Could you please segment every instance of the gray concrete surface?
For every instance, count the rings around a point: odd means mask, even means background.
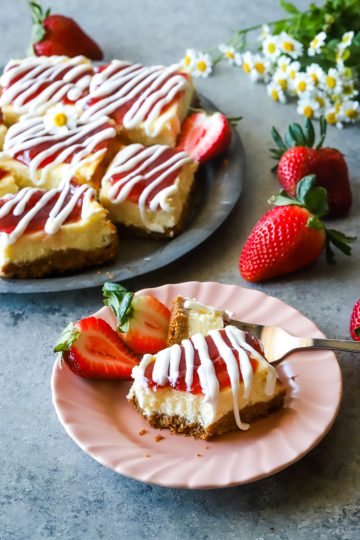
[[[50,380],[53,359],[51,349],[59,332],[67,322],[97,309],[101,299],[100,289],[83,292],[1,297],[0,345],[0,538],[7,540],[70,539],[79,540],[132,538],[185,539],[204,539],[327,540],[348,540],[360,537],[359,507],[360,453],[359,423],[360,417],[360,359],[350,354],[339,354],[344,380],[344,399],[339,416],[332,430],[318,447],[298,463],[272,477],[247,486],[213,491],[190,491],[163,489],[124,478],[102,467],[81,451],[67,436],[57,420],[51,403]],[[53,9],[73,16],[100,42],[109,58],[114,56],[147,62],[173,62],[188,47],[204,48],[224,40],[234,28],[275,18],[280,12],[275,1],[265,0],[182,1],[108,0],[99,1],[69,0],[52,2]],[[271,163],[268,154],[270,128],[275,123],[282,130],[290,120],[298,119],[294,106],[277,106],[269,101],[262,86],[254,86],[238,71],[223,67],[214,78],[199,82],[200,90],[229,114],[242,114],[244,118],[239,127],[248,154],[248,176],[245,192],[231,217],[213,237],[193,253],[164,269],[128,283],[129,287],[138,288],[188,280],[210,280],[244,285],[237,268],[239,252],[252,226],[265,210],[267,197],[278,188],[270,170]],[[359,279],[360,245],[358,240],[351,260],[340,256],[338,265],[329,268],[322,258],[307,270],[256,287],[289,303],[314,320],[328,336],[347,336],[349,317],[353,303],[360,296]],[[26,47],[30,28],[26,2],[0,0],[1,65],[10,57],[20,57]],[[330,130],[328,142],[345,152],[349,164],[355,200],[350,216],[335,225],[348,233],[360,235],[359,156],[360,137],[358,127],[342,131]],[[215,255],[213,245],[220,245]]]

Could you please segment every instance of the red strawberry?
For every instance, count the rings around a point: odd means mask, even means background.
[[[221,113],[217,112],[211,114],[204,111],[194,113],[183,122],[178,145],[178,148],[185,151],[197,162],[203,163],[218,156],[223,153],[229,148],[231,141],[231,128],[230,121],[236,121],[240,118],[229,119]]]
[[[118,328],[121,333],[121,337],[130,349],[138,354],[154,354],[167,347],[167,338],[170,313],[169,309],[156,298],[149,295],[140,295],[136,296],[120,285],[112,283],[105,283],[103,288],[104,298],[104,303],[112,308],[118,319]]]
[[[126,346],[109,324],[103,320],[93,317],[88,317],[68,326],[64,331],[54,350],[62,353],[62,358],[70,369],[79,376],[87,378],[106,379],[130,379],[133,366],[138,364],[139,360]]]
[[[273,197],[272,202],[278,206],[268,212],[258,221],[250,235],[241,253],[239,263],[240,273],[245,280],[256,282],[297,270],[306,266],[316,259],[325,247],[329,262],[334,262],[334,254],[329,243],[331,243],[347,255],[351,255],[351,249],[348,244],[355,239],[333,230],[326,230],[320,218],[327,213],[326,190],[321,187],[315,187],[315,176],[308,176],[301,180],[297,187],[297,199],[288,197],[284,191],[277,196]]]
[[[315,173],[317,180],[317,185],[325,188],[328,193],[329,216],[338,217],[346,214],[350,209],[352,202],[352,196],[347,165],[341,152],[333,148],[322,148],[326,133],[326,122],[320,118],[321,139],[314,149],[315,137],[315,131],[310,120],[306,119],[304,130],[299,124],[291,124],[283,140],[277,130],[273,128],[272,135],[279,148],[271,150],[273,157],[279,161],[277,171],[279,182],[289,196],[294,197],[296,193],[296,186],[303,177]]]
[[[65,55],[71,57],[82,55],[94,60],[101,60],[103,57],[103,52],[99,47],[80,27],[73,19],[58,14],[50,15],[50,8],[44,12],[41,5],[36,2],[29,2],[32,12],[33,23],[32,40],[32,48],[34,53],[38,56]]]
[[[359,341],[360,341],[360,298],[355,304],[352,313],[350,323],[350,332],[352,339]]]

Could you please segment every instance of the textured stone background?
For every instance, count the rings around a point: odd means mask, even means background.
[[[207,538],[285,540],[301,539],[344,540],[359,538],[359,473],[360,367],[359,358],[349,354],[338,355],[344,378],[344,398],[340,414],[333,429],[321,444],[300,462],[272,477],[247,486],[213,491],[190,491],[162,489],[126,479],[102,467],[81,451],[67,436],[57,420],[51,403],[50,380],[53,359],[51,349],[59,332],[67,322],[97,309],[101,299],[100,289],[83,292],[0,297],[0,386],[0,537],[6,540],[59,538],[63,539],[174,538]],[[275,18],[281,14],[276,1],[264,0],[183,1],[71,0],[50,2],[54,10],[73,16],[101,43],[108,58],[117,57],[149,63],[173,62],[179,58],[186,47],[205,48],[225,40],[234,29]],[[278,187],[269,170],[271,165],[267,150],[270,144],[270,128],[274,123],[282,130],[290,120],[298,119],[294,106],[279,106],[270,102],[262,85],[253,85],[237,70],[221,66],[214,78],[199,82],[200,90],[229,114],[242,114],[244,118],[239,127],[248,156],[248,176],[245,192],[231,217],[214,237],[191,254],[163,270],[127,283],[133,289],[187,280],[210,280],[243,285],[237,267],[239,252],[252,226],[267,207],[266,200]],[[359,280],[360,246],[359,241],[350,260],[340,256],[338,266],[328,267],[322,258],[305,271],[256,287],[287,302],[314,320],[327,335],[347,337],[350,308],[360,295]],[[26,2],[0,0],[0,64],[24,54],[30,31],[29,15]],[[360,235],[359,166],[360,129],[353,128],[342,131],[330,130],[328,142],[345,152],[349,164],[355,200],[350,217],[335,224],[348,233]],[[222,247],[215,257],[213,247],[217,242]]]

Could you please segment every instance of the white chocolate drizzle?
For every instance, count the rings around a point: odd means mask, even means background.
[[[110,116],[123,106],[130,105],[122,120],[122,125],[127,129],[132,129],[143,123],[146,134],[153,137],[157,136],[162,127],[163,123],[157,124],[153,122],[159,118],[164,107],[172,102],[180,92],[184,91],[189,84],[186,78],[179,73],[179,67],[175,65],[167,67],[161,66],[145,67],[141,65],[113,59],[103,70],[95,74],[91,82],[89,95],[79,101],[84,110],[82,118],[86,120],[101,115]]]
[[[145,386],[149,385],[146,376],[146,368],[154,361],[152,376],[153,382],[157,385],[162,386],[168,383],[174,387],[179,377],[179,364],[182,350],[184,354],[186,370],[185,377],[186,388],[190,393],[193,380],[195,351],[198,352],[200,362],[197,371],[205,401],[209,403],[213,410],[213,415],[215,419],[220,389],[214,366],[213,360],[210,356],[206,337],[201,334],[197,334],[188,339],[182,340],[181,345],[174,345],[161,351],[156,355],[145,355],[140,365],[135,367],[133,371],[133,378]],[[246,334],[234,326],[230,325],[221,330],[211,330],[208,335],[213,341],[218,352],[217,358],[221,358],[225,363],[230,382],[233,401],[233,410],[236,423],[240,430],[247,430],[250,425],[241,421],[239,410],[239,399],[247,400],[251,399],[251,395],[254,373],[250,358],[251,357],[266,365],[267,373],[264,391],[267,396],[272,396],[275,390],[276,380],[276,370],[253,347],[246,342]],[[241,378],[243,383],[243,392],[240,397],[241,383]],[[231,345],[224,339],[224,332]]]
[[[47,180],[53,168],[65,163],[68,158],[71,163],[66,163],[71,174],[75,175],[78,169],[88,162],[98,159],[106,152],[106,148],[96,150],[98,145],[115,137],[116,133],[115,129],[107,118],[100,118],[94,121],[86,123],[79,123],[65,134],[50,134],[46,127],[42,117],[35,117],[31,118],[24,118],[9,128],[5,138],[3,150],[0,156],[9,156],[15,159],[18,154],[25,151],[31,151],[35,154],[28,164],[32,182],[37,185],[43,185]],[[51,161],[43,167],[40,165],[46,160]],[[46,148],[41,151],[41,145],[46,143]],[[36,152],[38,145],[40,149]]]
[[[93,73],[93,69],[90,63],[86,61],[85,57],[79,56],[72,58],[64,56],[51,56],[49,57],[31,57],[20,60],[12,60],[8,63],[0,80],[0,84],[3,88],[0,100],[0,106],[3,107],[11,104],[16,114],[43,115],[49,107],[62,101],[66,98],[74,102],[84,95],[88,90]]]
[[[164,145],[156,145],[149,147],[145,147],[140,144],[131,144],[120,151],[115,157],[102,181],[104,186],[109,180],[110,184],[108,192],[108,199],[115,204],[119,204],[127,199],[133,188],[137,183],[145,181],[147,184],[140,196],[138,202],[141,218],[145,226],[150,230],[157,232],[163,232],[163,228],[158,224],[151,222],[147,219],[146,210],[147,206],[153,211],[160,209],[166,212],[170,212],[169,197],[178,191],[176,183],[163,188],[153,197],[152,192],[172,174],[176,171],[180,174],[183,167],[193,160],[185,152],[170,148]],[[171,153],[170,157],[164,157],[165,152]],[[151,165],[160,160],[160,164]]]
[[[87,185],[75,185],[68,178],[61,187],[47,191],[28,187],[23,189],[14,195],[6,195],[0,199],[4,204],[0,205],[0,227],[1,225],[1,219],[6,217],[11,213],[20,219],[11,233],[0,232],[0,235],[6,245],[14,244],[25,232],[30,223],[43,208],[53,199],[55,204],[52,206],[44,226],[44,233],[51,235],[56,234],[61,227],[71,214],[81,197],[83,197],[82,202],[80,219],[88,219],[91,215],[101,210],[98,207],[91,204],[95,196],[95,190]],[[40,193],[41,197],[35,203],[27,212],[26,207],[35,193]]]

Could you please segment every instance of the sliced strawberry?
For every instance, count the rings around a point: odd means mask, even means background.
[[[214,158],[226,151],[229,147],[231,142],[231,129],[230,124],[226,116],[221,113],[217,112],[210,114],[203,112],[197,112],[188,117],[183,123],[178,145],[178,148],[185,151],[197,162],[202,163]]]
[[[126,346],[109,324],[103,320],[95,317],[88,317],[68,326],[64,331],[54,350],[56,352],[62,353],[62,358],[70,369],[79,376],[87,378],[106,379],[130,379],[133,366],[138,364],[139,360]]]
[[[167,338],[170,313],[169,309],[156,298],[149,295],[142,295],[136,296],[120,285],[106,282],[103,288],[104,298],[104,303],[112,308],[118,320],[118,329],[123,340],[132,351],[138,354],[154,354],[167,347]]]
[[[352,339],[357,340],[355,341],[360,341],[360,298],[355,304],[352,312],[350,324],[350,332]]]

